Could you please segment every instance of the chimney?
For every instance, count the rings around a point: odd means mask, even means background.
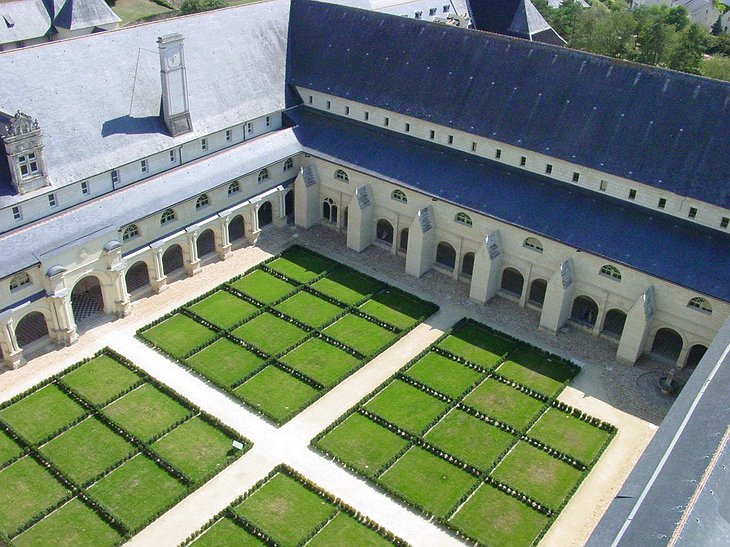
[[[192,131],[192,127],[189,109],[187,81],[185,68],[183,44],[183,35],[175,33],[159,37],[157,41],[159,48],[161,72],[162,96],[162,104],[163,118],[172,137]]]

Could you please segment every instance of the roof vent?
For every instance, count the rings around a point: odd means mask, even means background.
[[[7,28],[13,28],[15,25],[15,23],[11,16],[7,15],[6,14],[3,18],[5,22]]]

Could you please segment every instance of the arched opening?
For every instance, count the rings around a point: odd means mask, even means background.
[[[612,309],[607,312],[604,321],[602,333],[614,338],[620,339],[624,328],[627,316],[626,313],[618,309]]]
[[[384,219],[377,220],[376,231],[376,236],[379,241],[385,242],[391,244],[393,243],[393,236],[394,230],[392,224],[388,221]]]
[[[338,211],[333,199],[331,198],[326,198],[323,202],[323,206],[322,211],[323,219],[329,222],[333,223],[337,223],[337,217]]]
[[[524,247],[532,250],[536,252],[543,253],[543,246],[541,242],[536,238],[532,237],[529,237],[524,240],[523,245]]]
[[[241,239],[245,236],[245,226],[243,217],[241,215],[237,215],[230,221],[228,226],[229,240],[232,243]]]
[[[592,298],[585,296],[579,296],[574,299],[571,314],[571,319],[577,323],[592,327],[595,325],[598,315],[598,306]]]
[[[686,361],[685,368],[693,368],[697,366],[702,358],[705,354],[708,348],[701,344],[697,344],[692,346],[690,350]]]
[[[197,237],[196,244],[198,258],[201,259],[215,253],[215,237],[213,231],[210,229],[206,229]]]
[[[125,275],[125,279],[128,293],[131,294],[144,288],[149,286],[150,283],[149,272],[147,265],[144,261],[139,261],[132,265],[127,271]]]
[[[530,287],[529,298],[529,302],[538,306],[542,307],[544,303],[547,287],[547,281],[543,279],[536,279],[532,281]]]
[[[652,345],[651,354],[657,357],[676,363],[683,346],[683,340],[679,333],[670,328],[660,328],[656,333]]]
[[[406,253],[408,248],[409,228],[405,228],[400,231],[399,246],[399,251]]]
[[[184,264],[183,254],[181,246],[177,244],[173,244],[163,254],[162,258],[163,268],[164,275],[169,275],[183,268]]]
[[[440,242],[437,247],[436,258],[436,262],[441,265],[449,268],[453,270],[455,266],[456,260],[456,252],[453,246],[446,242]]]
[[[291,224],[292,220],[293,222],[295,209],[294,192],[293,190],[289,190],[285,196],[285,215]]]
[[[508,267],[503,271],[501,283],[501,288],[511,294],[521,297],[524,283],[524,277],[518,270]]]
[[[471,277],[473,273],[475,254],[472,252],[468,252],[464,254],[462,259],[461,274],[465,276]]]
[[[40,312],[35,311],[27,314],[18,322],[15,331],[16,338],[18,345],[22,348],[32,343],[47,337],[49,333],[48,327],[45,316]]]
[[[104,303],[100,281],[95,275],[89,275],[78,281],[74,287],[71,294],[71,303],[74,319],[77,324],[81,323],[90,318],[98,314],[103,313],[104,307]]]
[[[266,201],[258,208],[258,222],[259,228],[266,226],[271,224],[273,220],[273,210],[271,202]]]

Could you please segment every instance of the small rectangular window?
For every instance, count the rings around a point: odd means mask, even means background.
[[[501,149],[496,149],[495,152],[495,158],[500,160],[502,153]]]
[[[229,128],[225,133],[225,139],[228,143],[229,142],[232,140],[232,132]]]
[[[572,178],[572,182],[578,182],[580,177],[580,174],[577,172],[573,172]]]
[[[471,146],[471,150],[472,152],[476,152],[477,150],[477,144],[476,142],[472,142]]]
[[[415,18],[417,19],[421,19],[422,17],[422,11],[418,11],[416,12],[415,13]]]
[[[309,104],[313,104],[313,96],[311,95],[309,95],[309,100],[308,98]]]
[[[446,13],[450,11],[450,5],[443,5],[443,12]]]
[[[205,151],[206,150],[208,149],[208,145],[207,140],[206,138],[202,138],[201,141],[201,149]]]
[[[631,200],[635,200],[636,196],[636,192],[637,193],[635,189],[630,189],[628,198]]]
[[[365,111],[364,114],[364,120],[368,121],[369,119],[369,112]]]
[[[600,190],[605,192],[607,190],[608,182],[605,180],[601,180],[599,186],[599,188]]]
[[[88,181],[82,181],[81,186],[82,195],[88,195],[90,192],[89,184]]]
[[[329,110],[331,109],[331,102],[329,99],[326,103],[326,107],[328,111]]]
[[[347,106],[345,108],[345,114],[348,115],[350,114],[350,108],[351,107]]]
[[[521,156],[520,161],[520,166],[525,166],[526,164],[526,159],[528,159],[524,156]]]
[[[688,217],[691,218],[696,218],[696,217],[698,210],[697,208],[691,207],[689,210],[689,212]]]
[[[430,130],[429,137],[432,141],[435,137],[435,132],[434,130]]]
[[[451,145],[454,143],[454,137],[451,135],[449,135],[447,141],[448,139],[448,144]]]
[[[143,173],[147,173],[148,171],[148,163],[146,159],[142,159],[140,163],[141,167],[141,172]]]
[[[270,127],[271,123],[271,119],[270,116],[266,116],[265,123],[266,121],[266,127]]]
[[[246,129],[247,133],[251,134],[253,131],[253,124],[252,122],[248,122],[246,125]]]
[[[429,11],[429,16],[435,16],[437,10],[435,9],[437,8],[430,8]]]
[[[119,171],[115,169],[111,171],[111,180],[113,184],[115,184],[119,182]]]
[[[545,173],[547,174],[551,174],[553,170],[553,168],[552,164],[546,164]]]
[[[170,162],[175,162],[176,160],[176,154],[175,150],[170,150],[169,152],[169,156]]]
[[[22,215],[21,210],[19,206],[14,206],[13,205],[12,210],[13,219],[17,221],[22,219]]]
[[[663,209],[666,207],[667,200],[664,198],[660,198],[658,204],[658,208]]]
[[[410,132],[410,123],[405,123],[405,132]]]
[[[55,207],[57,204],[55,193],[51,193],[49,194],[48,195],[48,202],[50,207]]]
[[[384,119],[384,126],[388,127],[389,125],[389,119],[390,118],[386,117]]]
[[[730,218],[726,217],[722,217],[720,225],[721,228],[727,228],[730,223]]]

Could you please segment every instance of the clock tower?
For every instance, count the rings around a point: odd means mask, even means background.
[[[162,106],[163,118],[172,137],[192,131],[188,99],[188,94],[183,45],[183,35],[176,33],[159,37],[157,41],[159,49],[161,72],[162,96]]]

